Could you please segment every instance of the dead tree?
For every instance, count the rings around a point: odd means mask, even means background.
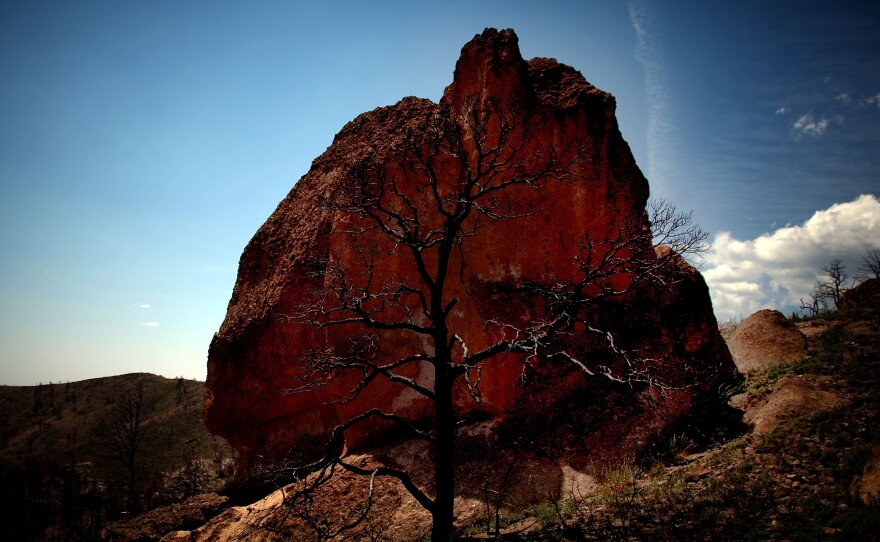
[[[811,290],[810,297],[808,302],[801,298],[799,307],[804,317],[816,317],[823,309],[823,300],[818,288],[818,286],[814,286]]]
[[[139,510],[137,486],[139,451],[146,434],[143,422],[146,415],[145,391],[143,382],[139,381],[134,388],[123,392],[112,405],[106,416],[99,421],[95,433],[98,444],[108,457],[114,460],[124,468],[127,476],[128,510],[136,514]]]
[[[841,258],[835,258],[826,266],[822,267],[820,275],[820,279],[816,286],[816,292],[821,301],[832,310],[836,310],[840,308],[840,302],[843,295],[848,289],[847,282],[849,278],[845,271],[845,267]]]
[[[621,218],[614,238],[563,240],[577,279],[549,276],[539,283],[522,282],[521,288],[541,301],[541,315],[524,324],[493,320],[487,323],[497,339],[487,347],[473,350],[451,316],[457,303],[449,287],[465,245],[479,241],[480,232],[492,223],[534,215],[536,211],[514,195],[521,191],[542,190],[552,183],[588,182],[579,175],[585,152],[577,143],[539,145],[533,138],[534,121],[520,104],[469,101],[460,111],[440,111],[418,128],[403,135],[404,143],[393,150],[400,162],[388,165],[373,157],[364,158],[348,171],[347,180],[327,205],[346,220],[350,259],[332,256],[319,264],[325,287],[291,319],[327,330],[337,328],[348,337],[336,346],[311,351],[304,357],[307,373],[289,393],[303,393],[333,383],[356,382],[337,403],[354,401],[379,378],[409,388],[433,405],[433,417],[425,423],[373,408],[352,417],[333,429],[321,459],[294,469],[294,476],[315,481],[288,495],[288,503],[308,503],[308,491],[320,487],[337,468],[370,478],[395,477],[432,516],[432,541],[447,541],[453,536],[454,468],[457,415],[452,393],[456,383],[463,382],[474,401],[480,401],[480,377],[483,364],[500,354],[519,354],[525,367],[538,358],[572,364],[585,374],[621,383],[641,382],[662,387],[645,368],[651,360],[637,359],[616,343],[613,334],[593,326],[587,314],[605,299],[626,294],[643,281],[669,282],[669,261],[655,256],[652,239],[672,246],[668,256],[700,252],[706,235],[662,201],[654,209],[654,229],[648,228],[645,215]],[[388,467],[369,469],[348,462],[340,455],[347,431],[361,423],[382,419],[415,438],[428,442],[434,450],[434,495],[419,487],[405,471]],[[584,359],[565,349],[563,335],[592,334],[617,356],[619,364]],[[380,356],[383,339],[410,335],[412,345],[425,345],[392,360]],[[380,271],[390,258],[403,259],[417,279],[397,282],[380,279]],[[405,375],[417,364],[428,364],[433,370],[433,381],[424,383]],[[359,516],[344,528],[351,528],[366,516]]]
[[[880,249],[872,249],[863,257],[861,266],[859,268],[860,276],[864,281],[871,278],[880,279]]]

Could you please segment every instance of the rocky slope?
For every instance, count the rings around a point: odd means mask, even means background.
[[[491,203],[516,219],[469,224],[476,236],[464,239],[451,256],[448,293],[458,301],[450,318],[455,333],[473,352],[501,339],[504,323],[524,328],[541,315],[542,300],[523,285],[553,286],[554,281],[572,280],[579,270],[571,255],[579,240],[632,242],[628,253],[654,258],[650,241],[634,237],[648,227],[645,209],[649,189],[616,125],[614,97],[591,86],[579,72],[552,59],[522,60],[514,32],[489,29],[464,46],[452,81],[439,104],[413,97],[364,114],[347,124],[252,239],[241,256],[238,277],[224,322],[212,342],[209,355],[205,421],[210,430],[228,439],[241,452],[243,479],[258,462],[276,464],[291,457],[314,458],[333,427],[373,407],[418,420],[431,416],[432,406],[398,383],[376,378],[355,401],[341,402],[353,385],[344,379],[305,393],[286,393],[310,373],[305,360],[316,351],[342,351],[365,332],[355,327],[335,333],[297,318],[317,293],[333,288],[334,275],[326,269],[364,269],[365,246],[376,246],[384,261],[368,272],[373,284],[419,285],[417,271],[405,252],[366,232],[357,240],[350,234],[364,224],[327,204],[353,184],[353,173],[372,163],[393,180],[397,197],[430,216],[430,187],[408,159],[418,152],[403,153],[437,117],[465,118],[474,111],[494,108],[499,117],[527,119],[486,132],[492,138],[502,129],[517,154],[529,158],[517,164],[527,169],[550,155],[564,160],[565,181],[515,187]],[[498,356],[484,364],[478,404],[462,386],[456,392],[456,408],[465,423],[489,423],[493,437],[528,443],[536,450],[570,450],[573,455],[640,453],[684,419],[707,410],[719,384],[735,371],[717,328],[706,287],[698,273],[677,262],[683,280],[667,287],[639,286],[630,294],[598,305],[590,316],[640,359],[653,359],[643,377],[666,386],[618,387],[573,369],[534,362],[526,372],[523,356]],[[426,349],[418,337],[398,335],[376,343],[376,359],[393,359]],[[461,154],[448,153],[433,163],[441,192],[462,175]],[[586,359],[610,355],[605,339],[583,334],[570,339],[572,351]],[[368,424],[347,434],[346,450],[383,443],[379,427]],[[421,366],[404,375],[418,382],[431,382],[430,367]],[[399,309],[413,315],[422,312],[412,295],[413,306]],[[492,167],[504,169],[505,163],[497,157]]]

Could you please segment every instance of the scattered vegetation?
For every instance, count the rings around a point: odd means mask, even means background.
[[[694,454],[693,444],[677,434],[670,437],[667,450],[643,461],[638,468],[628,463],[594,472],[598,485],[595,491],[574,493],[566,498],[550,499],[523,509],[503,511],[502,528],[488,537],[484,521],[463,531],[462,540],[577,541],[610,540],[784,540],[807,541],[844,540],[880,540],[880,503],[874,498],[863,499],[859,492],[861,476],[873,453],[880,447],[880,322],[876,309],[852,313],[828,312],[829,318],[813,323],[829,326],[810,340],[809,355],[797,363],[752,374],[739,390],[729,390],[728,396],[739,392],[749,402],[761,401],[784,375],[829,379],[831,385],[850,400],[842,407],[801,417],[764,436],[746,434]]]
[[[208,433],[201,420],[204,383],[181,378],[169,379],[146,374],[134,374],[75,382],[40,384],[33,386],[0,386],[0,485],[0,532],[2,540],[96,540],[106,522],[130,515],[134,511],[178,501],[196,493],[220,488],[234,467],[232,450],[224,441]]]

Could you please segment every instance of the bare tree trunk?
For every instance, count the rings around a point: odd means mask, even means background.
[[[327,209],[349,216],[354,258],[349,267],[342,255],[324,260],[324,286],[289,319],[323,329],[338,326],[341,333],[356,334],[346,327],[359,325],[364,341],[350,340],[344,349],[328,341],[327,347],[304,352],[304,371],[297,386],[286,393],[306,393],[323,386],[341,386],[343,376],[360,374],[344,397],[326,404],[353,402],[378,379],[409,388],[434,404],[433,426],[425,430],[419,420],[374,408],[350,417],[332,430],[322,459],[298,469],[296,476],[303,480],[314,473],[321,473],[287,501],[298,504],[327,481],[336,465],[361,476],[397,478],[432,516],[432,542],[450,542],[454,535],[456,407],[453,391],[456,380],[465,380],[472,400],[479,402],[479,381],[471,383],[469,370],[479,371],[487,360],[509,353],[573,364],[589,376],[605,377],[622,385],[639,379],[639,373],[617,372],[593,360],[583,360],[554,345],[559,332],[600,334],[614,353],[624,358],[627,354],[616,346],[610,333],[594,328],[583,314],[605,298],[626,295],[631,288],[618,286],[621,281],[673,280],[666,275],[667,262],[650,251],[652,235],[670,247],[670,254],[698,253],[706,234],[690,224],[690,215],[681,215],[660,201],[653,209],[654,233],[640,217],[623,216],[616,235],[603,240],[573,239],[577,250],[569,254],[582,275],[566,283],[554,278],[547,287],[525,282],[522,286],[546,302],[547,316],[517,327],[505,322],[491,322],[497,340],[473,353],[451,315],[457,301],[445,284],[461,270],[466,253],[461,247],[488,224],[530,216],[534,209],[522,207],[518,191],[543,189],[551,182],[582,182],[581,164],[586,160],[579,141],[545,146],[532,140],[534,120],[518,105],[472,99],[459,111],[444,111],[404,138],[394,173],[373,156],[365,157],[346,172],[347,181],[327,204]],[[345,462],[339,454],[348,428],[378,417],[433,445],[435,494],[432,500],[404,471],[386,467],[370,470]],[[381,343],[388,334],[412,336],[412,352],[386,359]],[[414,275],[403,282],[382,279],[386,258],[411,266]],[[434,367],[434,384],[420,382],[407,371],[424,362]],[[337,534],[357,526],[367,511],[356,521],[338,528]],[[426,338],[433,347],[423,347]]]
[[[134,388],[123,392],[116,400],[107,416],[100,421],[96,431],[96,436],[99,440],[101,447],[106,450],[107,456],[116,460],[125,468],[127,479],[128,510],[135,515],[139,510],[137,479],[138,475],[137,462],[140,447],[145,437],[145,429],[142,425],[144,416],[145,398],[143,381],[139,381]]]
[[[452,397],[452,392],[454,379],[450,374],[449,367],[438,364],[435,379],[435,391],[436,395],[435,408],[436,440],[435,453],[435,479],[436,493],[432,513],[432,542],[446,542],[452,540],[454,516],[455,476],[454,470],[455,424]]]
[[[137,515],[139,512],[139,500],[138,496],[136,472],[134,462],[129,467],[129,478],[128,482],[129,502],[129,510],[133,515]]]

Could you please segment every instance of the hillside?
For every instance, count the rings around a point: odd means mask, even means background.
[[[38,539],[48,526],[48,537],[95,537],[104,522],[118,517],[133,506],[127,493],[127,471],[99,426],[109,421],[120,397],[133,394],[140,383],[143,387],[139,434],[141,441],[135,456],[137,497],[134,508],[144,509],[176,500],[197,492],[217,489],[223,481],[218,478],[232,469],[232,451],[224,440],[208,433],[201,420],[205,383],[193,380],[171,379],[141,373],[94,379],[77,382],[40,384],[36,386],[0,386],[0,481],[5,488],[2,505],[4,540]]]

